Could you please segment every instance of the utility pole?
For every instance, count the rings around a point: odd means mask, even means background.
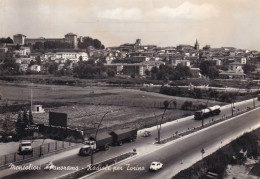
[[[232,99],[231,103],[231,107],[232,117],[234,114],[234,106],[235,108],[234,103],[234,99]],[[241,88],[239,88],[237,92],[235,98],[237,96]]]
[[[202,127],[204,127],[204,118],[202,116]]]
[[[95,135],[94,140],[95,138],[95,142],[96,142],[96,138],[101,124],[106,115],[110,112],[112,111],[107,111],[102,117],[98,125]],[[91,148],[91,167],[94,163],[94,157],[93,152],[93,148]]]
[[[201,150],[202,156],[202,160],[203,158],[203,154],[205,153],[205,149],[203,147]]]
[[[160,143],[161,135],[161,127],[162,123],[165,113],[169,106],[171,102],[175,100],[175,99],[171,100],[170,100],[168,104],[168,106],[166,106],[162,115],[162,116],[159,127],[158,128],[158,124],[157,124],[158,138],[158,143]]]
[[[204,117],[202,117],[202,127],[204,127]],[[206,108],[208,108],[208,103],[210,99],[210,97],[209,97],[206,104]],[[205,113],[205,109],[203,109],[204,111]]]
[[[234,107],[234,105],[232,101],[231,103],[231,107],[232,117],[233,115],[234,111],[233,113]]]
[[[31,90],[31,112],[32,110],[32,100],[33,96],[32,91],[32,87]]]

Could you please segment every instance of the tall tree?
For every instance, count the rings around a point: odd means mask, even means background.
[[[17,123],[22,123],[23,122],[22,117],[22,112],[20,111],[18,112]]]
[[[4,59],[2,64],[0,64],[0,75],[15,75],[19,74],[19,65],[15,63],[15,59],[11,56],[12,55],[8,53],[4,55]]]
[[[245,74],[248,74],[254,71],[255,71],[256,67],[255,65],[245,64],[246,65],[242,65],[244,66],[242,67],[244,71]]]
[[[27,109],[25,108],[24,107],[23,114],[23,121],[25,125],[28,125],[29,123],[29,121],[27,113]]]
[[[34,124],[34,122],[32,112],[30,108],[29,113],[29,124]]]
[[[41,60],[40,56],[38,56],[34,59],[36,59],[36,63],[37,65],[41,65]]]
[[[25,126],[25,125],[22,118],[22,112],[20,111],[19,110],[16,124],[16,130],[17,136],[22,137],[24,132]]]
[[[31,47],[34,49],[39,50],[43,50],[44,48],[44,44],[41,42],[37,42]]]
[[[5,116],[2,126],[3,131],[5,135],[6,135],[10,134],[13,128],[13,123],[11,118],[9,114]]]
[[[219,73],[219,71],[214,64],[210,61],[204,61],[200,64],[200,68],[201,74],[207,76],[211,79],[216,79],[214,78],[218,77]]]
[[[164,107],[164,109],[167,109],[169,105],[169,101],[167,100],[166,99],[163,103]]]
[[[51,74],[55,74],[57,72],[58,68],[58,64],[55,62],[50,62],[45,64],[46,69],[48,69],[48,73]]]
[[[0,38],[0,43],[9,43],[13,44],[13,40],[9,37],[5,38]]]
[[[91,46],[92,46],[96,49],[103,49],[106,47],[97,39],[93,39],[90,37],[83,37],[83,42],[79,42],[78,45],[79,48],[82,49],[86,49]]]
[[[190,71],[190,68],[187,66],[181,65],[183,64],[179,64],[177,65],[175,70],[179,72],[180,76],[183,78],[191,77],[192,75]]]
[[[176,101],[172,101],[172,102],[173,103],[175,110],[177,106],[177,102]]]

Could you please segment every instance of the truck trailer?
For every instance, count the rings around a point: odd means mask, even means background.
[[[80,148],[79,153],[81,155],[90,155],[92,151],[93,152],[100,150],[109,150],[109,148],[113,141],[112,136],[105,132],[101,133],[98,133],[95,141],[95,136],[91,136],[85,141],[84,142],[85,145]]]
[[[137,136],[137,129],[120,129],[122,130],[118,130],[110,132],[110,134],[113,138],[113,144],[116,145],[122,145],[124,141],[125,142],[132,142],[136,140]]]
[[[137,137],[137,129],[123,129],[119,130],[113,131],[109,133],[104,132],[102,133],[98,133],[95,141],[95,136],[90,136],[84,143],[85,145],[81,147],[79,151],[79,155],[89,155],[92,153],[90,152],[95,152],[101,150],[109,150],[109,147],[112,145],[122,145],[124,141],[125,142],[133,142]]]

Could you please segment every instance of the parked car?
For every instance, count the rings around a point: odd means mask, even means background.
[[[152,162],[150,166],[150,170],[155,171],[156,171],[162,168],[163,166],[164,165],[160,162]]]
[[[19,145],[19,150],[18,148],[19,153],[23,154],[27,154],[28,153],[29,154],[33,152],[32,143],[31,141],[21,141]]]
[[[13,140],[13,136],[9,135],[4,135],[2,136],[1,134],[0,138],[0,142],[4,142],[5,143],[14,141]]]

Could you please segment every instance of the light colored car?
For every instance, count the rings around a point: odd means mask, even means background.
[[[151,136],[151,132],[149,131],[145,131],[143,135],[143,137],[147,137]]]
[[[44,168],[44,170],[54,170],[55,169],[55,165],[50,161],[49,161]]]
[[[33,152],[32,143],[31,141],[21,141],[19,145],[19,152],[22,153],[29,153]]]
[[[163,166],[164,165],[160,162],[152,162],[150,166],[150,170],[156,171],[162,168]]]

